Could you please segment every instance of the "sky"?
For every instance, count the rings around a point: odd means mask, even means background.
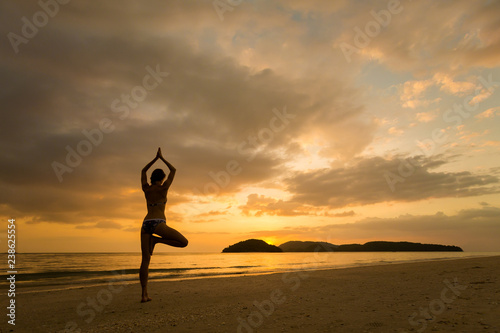
[[[232,243],[255,237],[277,245],[292,240],[312,240],[343,244],[382,240],[458,245],[466,251],[500,251],[500,41],[500,1],[351,1],[301,0],[130,1],[101,1],[61,0],[29,1],[1,1],[0,88],[0,173],[0,248],[7,250],[7,220],[15,219],[17,252],[139,252],[140,228],[147,210],[140,184],[140,172],[161,147],[164,157],[178,169],[168,195],[167,224],[183,233],[190,241],[186,249],[160,248],[156,251],[218,252]],[[153,168],[168,169],[160,161]]]

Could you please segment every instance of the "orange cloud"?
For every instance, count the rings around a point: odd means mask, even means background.
[[[479,119],[492,118],[500,115],[500,107],[493,107],[495,108],[490,108],[479,114],[475,116],[475,117]]]

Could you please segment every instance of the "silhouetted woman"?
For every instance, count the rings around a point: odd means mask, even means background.
[[[148,213],[144,219],[141,230],[141,241],[142,261],[140,269],[140,280],[142,288],[142,297],[141,302],[152,301],[147,292],[148,272],[151,257],[156,243],[161,243],[177,247],[187,247],[188,241],[182,234],[166,225],[165,208],[167,200],[167,193],[175,175],[176,170],[163,156],[159,147],[156,157],[143,168],[141,172],[141,177],[142,189],[146,197]],[[147,181],[147,171],[159,158],[166,164],[170,171],[166,181],[163,169],[157,169],[152,172],[150,185]],[[161,237],[152,236],[154,233]]]

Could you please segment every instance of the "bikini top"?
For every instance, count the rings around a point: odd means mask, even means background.
[[[166,204],[166,200],[165,202],[151,203],[146,204],[149,206],[157,206]]]

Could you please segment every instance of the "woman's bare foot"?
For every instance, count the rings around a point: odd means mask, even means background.
[[[147,296],[143,296],[141,300],[141,303],[148,302],[152,300],[151,298]]]

